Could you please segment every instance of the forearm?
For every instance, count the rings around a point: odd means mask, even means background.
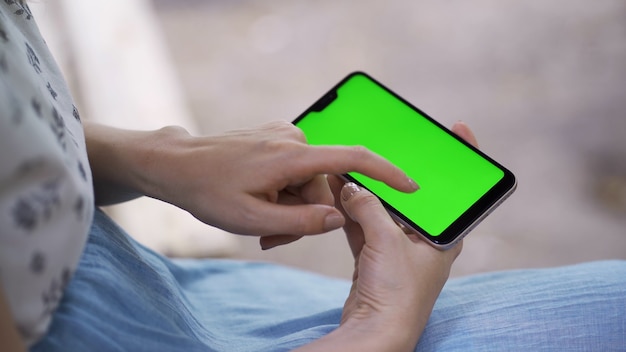
[[[374,326],[370,326],[366,323],[359,325],[343,324],[334,331],[318,340],[317,340],[296,350],[299,352],[330,351],[360,351],[364,352],[397,351],[413,351],[422,330],[411,326],[405,326],[399,327],[394,324]]]
[[[179,134],[182,129],[170,127],[155,131],[135,131],[119,129],[93,123],[86,122],[84,126],[88,155],[91,167],[96,201],[97,205],[108,205],[127,201],[144,195],[153,196],[155,192],[150,177],[151,170],[158,161],[158,155],[157,150],[167,148],[167,144],[172,140],[171,136],[176,129]]]

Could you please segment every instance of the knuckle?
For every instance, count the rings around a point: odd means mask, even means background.
[[[289,125],[291,125],[292,124],[284,120],[273,120],[275,121],[271,121],[266,124],[267,127],[275,129],[283,129],[287,127]]]
[[[291,125],[290,132],[290,136],[295,140],[305,143],[306,141],[306,137],[303,131],[299,128],[293,125]]]
[[[240,219],[239,223],[244,226],[258,226],[263,224],[262,217],[259,213],[257,208],[252,206],[248,204],[244,204],[236,208],[238,214],[238,218]]]
[[[301,212],[297,213],[296,218],[294,222],[293,234],[299,235],[303,234],[307,234],[311,232],[311,225],[310,227],[311,220],[310,218]]]
[[[352,203],[355,208],[355,209],[364,208],[372,208],[379,207],[380,203],[378,199],[374,196],[370,194],[361,191],[359,196],[357,196],[353,197],[353,201]]]
[[[189,133],[184,127],[175,125],[170,125],[172,126],[166,126],[161,128],[158,132],[161,132],[162,134],[169,135],[189,135]]]
[[[295,158],[302,150],[302,144],[289,140],[279,139],[281,140],[273,140],[265,141],[259,148],[265,151],[271,155],[281,155],[281,158],[285,158],[287,160],[291,160]]]
[[[301,141],[305,140],[304,135],[302,130],[291,123],[287,121],[283,120],[277,120],[279,121],[274,121],[270,123],[273,128],[279,131],[289,138],[295,139]]]

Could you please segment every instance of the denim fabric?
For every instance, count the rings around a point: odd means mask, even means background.
[[[348,282],[270,264],[225,260],[169,260],[139,245],[102,213],[97,211],[88,243],[79,266],[54,317],[50,331],[31,351],[276,351],[289,350],[325,335],[336,327],[340,319],[342,306],[349,290]],[[425,351],[626,351],[626,262],[612,261],[585,264],[561,268],[494,273],[450,280],[441,295],[417,349]]]
[[[511,271],[472,276],[449,281],[438,299],[426,329],[418,345],[417,351],[603,351],[626,351],[626,261],[603,261],[557,268]]]

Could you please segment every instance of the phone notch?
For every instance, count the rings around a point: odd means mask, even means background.
[[[337,99],[338,95],[336,90],[332,90],[326,94],[315,103],[311,106],[310,111],[315,112],[321,112],[327,107],[334,101]]]

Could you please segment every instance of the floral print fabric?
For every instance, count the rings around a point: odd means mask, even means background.
[[[32,344],[45,333],[50,320],[75,269],[83,249],[93,214],[93,195],[91,178],[80,117],[61,75],[38,30],[30,10],[23,0],[1,0],[0,6],[0,286],[7,299],[19,332],[28,344]]]

